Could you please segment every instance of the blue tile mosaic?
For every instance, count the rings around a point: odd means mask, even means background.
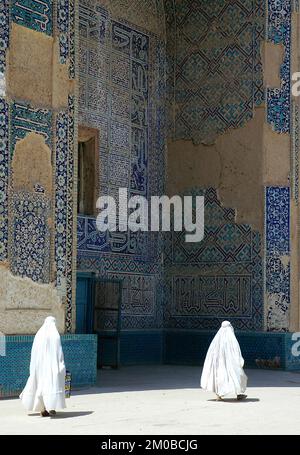
[[[0,261],[6,261],[8,256],[8,193],[9,171],[9,109],[8,105],[4,99],[0,98]]]
[[[290,187],[266,187],[266,249],[267,253],[288,254],[290,253]]]
[[[56,23],[59,34],[60,58],[60,63],[65,64],[69,56],[69,35],[70,37],[69,30],[69,0],[57,0],[57,7],[56,5],[57,13],[57,19]]]
[[[14,275],[30,277],[34,281],[45,283],[50,282],[50,230],[49,221],[51,214],[51,204],[49,200],[45,195],[38,193],[17,192],[13,194],[12,201],[12,236],[10,248],[10,258],[11,270]]]
[[[300,119],[299,110],[299,106],[294,102],[292,102],[292,124],[291,151],[291,191],[292,197],[295,199],[297,206],[299,202],[299,150],[300,144],[299,139],[299,123]]]
[[[268,122],[272,125],[274,130],[278,132],[290,132],[290,112],[291,96],[290,90],[291,66],[291,24],[292,4],[291,0],[268,0],[267,36],[268,39],[275,44],[283,44],[285,52],[284,61],[280,68],[281,84],[281,88],[267,88],[267,116]]]
[[[6,51],[9,45],[9,0],[2,0],[0,6],[0,79],[5,72],[6,64]],[[0,92],[0,97],[2,95]],[[0,85],[1,86],[1,80]],[[0,91],[1,92],[1,87]]]
[[[63,64],[69,62],[69,75],[70,79],[75,79],[76,73],[76,55],[75,32],[76,28],[75,9],[75,0],[57,0],[56,5],[56,14],[55,23],[57,31],[59,37],[59,41],[60,63]]]
[[[68,159],[68,116],[67,112],[62,112],[57,114],[56,121],[56,158],[55,163],[56,175],[55,179],[56,183],[55,204],[55,229],[56,233],[55,240],[56,279],[56,284],[59,285],[66,275],[67,227],[67,215],[66,211],[67,205],[67,196],[68,190],[67,186],[68,182],[68,171],[67,167]]]
[[[260,44],[264,38],[265,12],[264,2],[257,0],[226,2],[215,2],[183,0],[173,2],[166,0],[165,5],[167,20],[168,64],[168,100],[170,108],[169,133],[175,139],[191,139],[195,142],[210,142],[227,129],[240,127],[253,117],[254,107],[261,105],[264,100],[263,75],[260,51]]]
[[[267,187],[265,190],[265,214],[266,218],[265,225],[265,278],[267,318],[267,330],[288,331],[289,327],[290,285],[290,187]]]
[[[33,30],[45,33],[48,35],[52,35],[53,29],[53,0],[11,0],[11,12],[12,20],[16,23],[23,26],[30,28]]]
[[[73,189],[74,181],[73,176],[75,144],[74,145],[75,125],[75,100],[73,96],[69,96],[68,110],[57,113],[55,122],[56,140],[56,181],[55,208],[55,250],[56,272],[56,285],[64,290],[66,307],[66,329],[69,333],[72,329],[73,282],[73,246],[74,234],[73,197]]]

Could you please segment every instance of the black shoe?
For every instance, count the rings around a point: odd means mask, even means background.
[[[41,411],[40,415],[43,417],[49,417],[50,415],[47,410],[43,410],[45,411]]]
[[[246,396],[248,395],[242,394],[238,395],[237,396],[237,400],[242,400],[248,397]]]

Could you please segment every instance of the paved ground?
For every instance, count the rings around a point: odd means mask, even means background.
[[[207,393],[199,388],[200,369],[196,367],[172,366],[149,367],[129,367],[118,370],[100,370],[98,386],[87,390],[74,391],[72,397],[67,400],[68,408],[52,419],[42,418],[38,414],[26,415],[18,399],[0,400],[0,434],[101,434],[105,435],[122,434],[171,434],[175,435],[186,434],[300,434],[300,374],[276,371],[254,370],[246,371],[249,379],[247,392],[248,396],[247,401],[216,402],[213,394]]]

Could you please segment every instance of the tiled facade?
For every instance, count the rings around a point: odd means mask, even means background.
[[[100,195],[118,195],[118,187],[128,188],[128,197],[139,195],[148,198],[152,195],[161,195],[164,184],[164,158],[165,148],[164,125],[164,71],[165,61],[164,44],[158,35],[119,19],[100,3],[81,0],[79,10],[79,69],[80,83],[79,106],[79,126],[96,128],[99,132],[99,181]],[[122,328],[151,328],[160,327],[162,323],[162,303],[161,299],[162,269],[160,262],[161,251],[159,235],[147,233],[119,232],[100,233],[96,229],[95,218],[78,216],[78,269],[86,271],[98,271],[101,277],[124,280],[124,294]]]
[[[124,0],[2,0],[0,7],[0,262],[9,263],[12,273],[45,284],[54,282],[65,306],[65,332],[75,331],[76,270],[96,272],[99,277],[123,280],[122,322],[124,363],[164,361],[182,361],[177,335],[182,338],[182,352],[188,352],[190,340],[204,347],[223,318],[231,320],[236,329],[246,333],[240,338],[251,364],[256,351],[264,358],[281,357],[283,367],[297,368],[297,361],[289,356],[290,334],[261,334],[262,330],[288,332],[291,300],[291,218],[290,199],[299,199],[299,117],[298,106],[290,103],[291,39],[291,14],[299,3],[286,0],[198,0],[147,0],[143,2]],[[240,128],[253,118],[255,109],[266,107],[266,121],[276,134],[292,134],[292,165],[289,183],[281,186],[269,185],[264,188],[264,236],[249,225],[236,222],[236,211],[221,204],[217,187],[188,189],[184,194],[205,195],[205,240],[199,244],[186,244],[181,234],[163,235],[144,233],[98,233],[94,216],[77,216],[76,198],[77,150],[78,126],[93,128],[99,132],[99,170],[96,185],[101,195],[116,195],[119,187],[128,188],[128,196],[164,195],[166,179],[166,138],[208,144],[224,133]],[[67,65],[70,85],[76,80],[77,86],[70,92],[66,107],[37,106],[19,99],[6,98],[5,85],[6,56],[12,23],[58,39],[58,64]],[[12,164],[16,146],[32,132],[41,136],[50,150],[54,189],[50,196],[37,181],[32,191],[14,190]],[[264,87],[260,50],[263,39],[284,47],[284,60],[280,70],[281,88]],[[75,374],[92,377],[91,370],[76,363],[76,355],[83,357],[89,346],[81,336],[73,340],[77,347],[68,351]],[[10,340],[18,345],[16,355],[28,360],[30,339]],[[112,328],[113,322],[108,317],[104,329]],[[195,348],[195,358],[202,354]],[[94,366],[95,357],[87,359]]]

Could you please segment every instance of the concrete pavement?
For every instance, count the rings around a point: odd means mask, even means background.
[[[300,373],[259,370],[247,370],[248,379],[247,399],[243,401],[216,402],[214,395],[199,389],[199,382],[201,371],[200,367],[178,366],[145,366],[141,367],[125,367],[119,370],[99,370],[98,386],[89,389],[74,391],[71,398],[67,400],[67,409],[58,413],[55,418],[42,418],[36,414],[27,415],[18,399],[10,399],[0,400],[0,434],[96,434],[100,435],[129,434],[153,435],[166,434],[172,435],[191,434],[300,434]]]

